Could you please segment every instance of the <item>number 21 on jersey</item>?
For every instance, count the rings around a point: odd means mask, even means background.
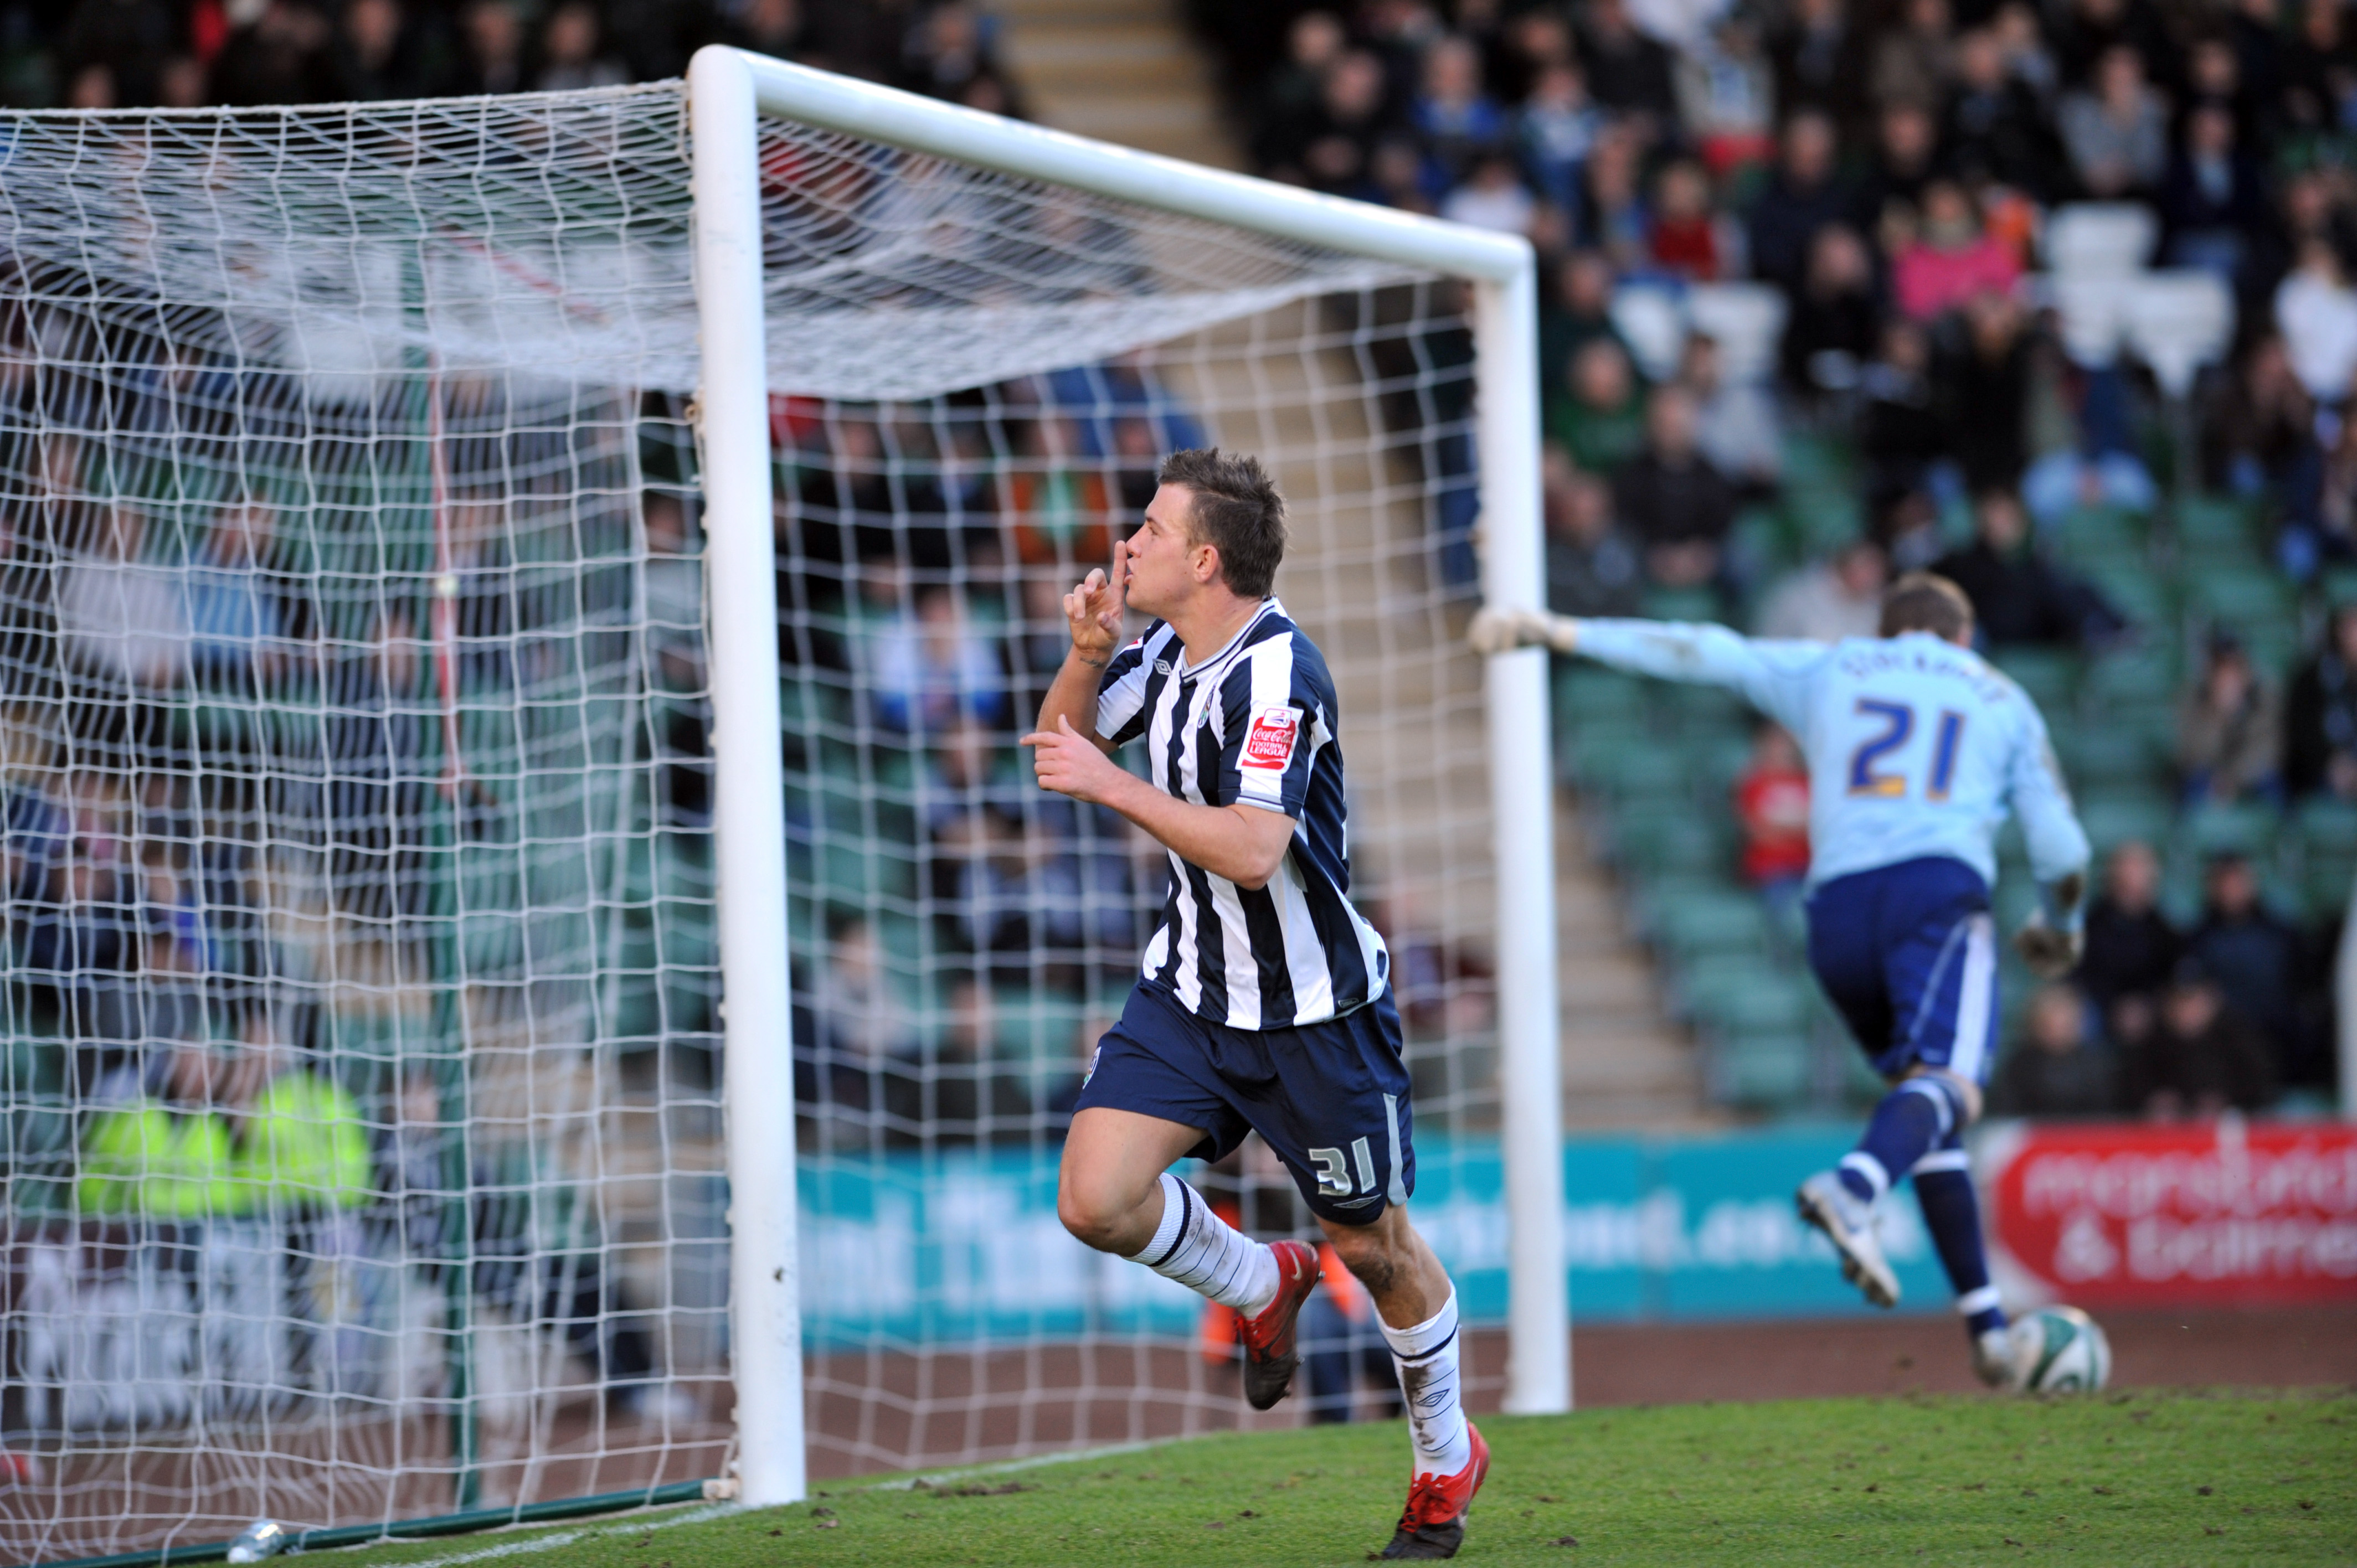
[[[1871,698],[1859,698],[1855,712],[1878,722],[1880,730],[1859,744],[1851,756],[1846,776],[1849,794],[1894,799],[1906,797],[1910,787],[1905,770],[1879,767],[1907,746],[1915,731],[1916,714],[1912,705]],[[1953,780],[1965,716],[1953,710],[1943,710],[1939,716],[1923,798],[1935,802],[1947,799]]]

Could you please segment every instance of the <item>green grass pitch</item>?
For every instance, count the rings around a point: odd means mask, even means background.
[[[2041,1401],[1926,1397],[1598,1410],[1562,1418],[1485,1418],[1494,1467],[1471,1516],[1462,1561],[1524,1564],[1980,1564],[2037,1560],[2121,1565],[2347,1564],[2357,1561],[2357,1394],[2125,1393]],[[565,1563],[565,1568],[747,1568],[809,1564],[1333,1564],[1360,1563],[1385,1541],[1405,1493],[1405,1438],[1397,1423],[1200,1439],[1046,1465],[950,1473],[925,1486],[830,1482],[806,1504],[775,1510],[676,1509],[494,1536],[362,1548],[329,1560],[358,1564]]]

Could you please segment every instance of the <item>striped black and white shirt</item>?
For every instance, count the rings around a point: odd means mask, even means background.
[[[1284,813],[1297,825],[1277,874],[1262,888],[1247,889],[1171,854],[1172,880],[1162,922],[1145,951],[1142,978],[1205,1020],[1254,1030],[1308,1025],[1345,1015],[1381,996],[1387,982],[1388,957],[1383,940],[1351,904],[1346,800],[1334,687],[1321,654],[1272,596],[1222,650],[1191,671],[1178,635],[1158,619],[1110,661],[1100,687],[1097,733],[1114,744],[1146,738],[1151,781],[1182,801],[1216,806],[1242,803]]]

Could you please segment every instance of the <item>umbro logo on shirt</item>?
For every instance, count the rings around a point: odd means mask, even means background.
[[[1153,667],[1157,674],[1168,675],[1172,669],[1171,663],[1167,660],[1157,660]]]

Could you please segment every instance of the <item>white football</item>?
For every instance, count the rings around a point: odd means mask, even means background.
[[[2111,1349],[2103,1329],[2084,1312],[2070,1305],[2041,1308],[2020,1318],[2017,1326],[2028,1368],[2023,1383],[2027,1392],[2081,1392],[2099,1391],[2107,1384],[2111,1365]]]

